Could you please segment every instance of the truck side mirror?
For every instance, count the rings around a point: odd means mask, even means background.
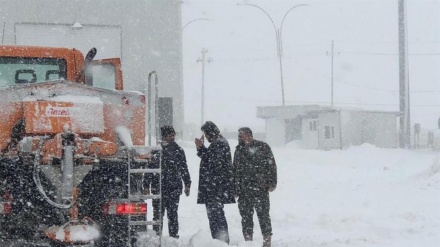
[[[84,81],[86,85],[93,85],[93,83],[92,79],[87,79],[88,75],[87,72],[90,62],[92,62],[97,53],[97,49],[94,47],[91,49],[90,49],[85,58],[85,61],[84,66],[81,70],[78,76],[76,81],[80,81],[82,76],[84,76]]]
[[[86,64],[91,61],[93,60],[97,53],[97,49],[94,47],[91,49],[90,49],[85,58],[85,60]]]

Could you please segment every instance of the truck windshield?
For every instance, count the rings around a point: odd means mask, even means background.
[[[0,57],[0,87],[2,87],[20,84],[35,83],[53,80],[64,79],[66,78],[66,60],[59,58],[35,58],[13,57]]]

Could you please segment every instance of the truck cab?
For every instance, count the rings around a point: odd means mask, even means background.
[[[83,54],[79,50],[66,48],[43,47],[21,46],[0,46],[0,87],[12,86],[21,84],[45,82],[49,81],[60,80],[74,81],[83,84],[91,85],[100,88],[119,90],[123,90],[123,84],[120,58],[115,58],[91,61],[86,66]]]

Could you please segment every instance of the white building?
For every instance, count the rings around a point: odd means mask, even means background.
[[[398,139],[397,120],[398,112],[368,111],[366,110],[337,108],[314,105],[294,105],[290,106],[281,106],[257,107],[257,117],[265,119],[266,123],[266,141],[273,145],[282,145],[292,141],[298,141],[304,148],[317,149],[324,149],[345,148],[355,145],[360,145],[364,143],[369,143],[379,147],[394,148],[398,147]]]
[[[173,124],[178,134],[182,135],[184,117],[183,96],[183,90],[181,16],[181,0],[72,0],[68,1],[52,0],[2,0],[0,10],[1,44],[11,44],[70,47],[80,49],[84,54],[95,46],[98,51],[96,58],[121,57],[125,90],[146,92],[148,75],[153,70],[157,71],[159,82],[160,108],[163,112],[160,124]]]

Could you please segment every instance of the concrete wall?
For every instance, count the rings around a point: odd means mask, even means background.
[[[285,119],[271,118],[270,119],[266,119],[266,140],[268,144],[276,146],[281,146],[286,144],[285,141],[286,134],[285,131]]]
[[[68,1],[52,0],[2,0],[0,9],[1,39],[4,44],[15,44],[14,24],[23,22],[38,23],[71,24],[78,22],[84,25],[110,25],[121,26],[122,32],[122,62],[126,90],[145,92],[148,73],[155,69],[159,76],[159,97],[172,97],[174,110],[173,122],[177,132],[181,134],[184,121],[182,55],[181,24],[181,1],[175,0],[132,0],[128,2],[124,0],[72,0]]]

